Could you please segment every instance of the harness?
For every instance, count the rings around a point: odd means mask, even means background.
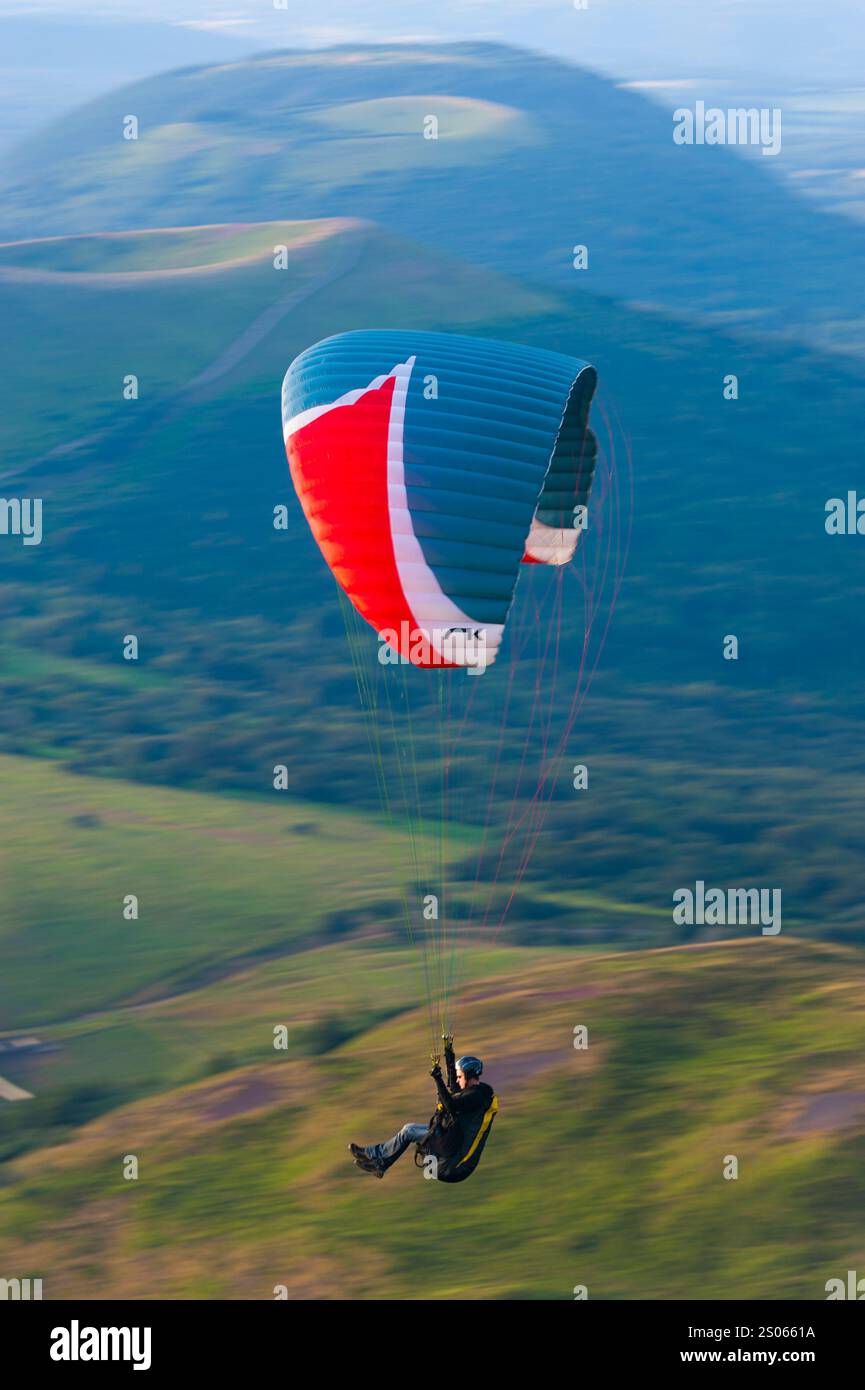
[[[441,1129],[450,1128],[454,1122],[446,1113],[442,1102],[437,1102],[436,1113],[432,1118],[427,1133],[416,1145],[414,1159],[416,1168],[422,1168],[428,1153],[427,1146],[435,1134]],[[498,1101],[494,1092],[491,1102],[484,1114],[475,1136],[468,1150],[453,1167],[454,1172],[470,1160],[485,1140],[498,1110]]]

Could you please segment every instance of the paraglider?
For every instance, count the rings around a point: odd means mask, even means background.
[[[484,1064],[477,1057],[466,1055],[455,1060],[452,1035],[443,1037],[446,1075],[442,1074],[439,1058],[435,1058],[431,1072],[438,1095],[436,1110],[428,1125],[407,1123],[388,1141],[368,1146],[350,1144],[349,1148],[359,1168],[380,1178],[413,1143],[426,1171],[438,1180],[450,1183],[460,1182],[472,1175],[480,1160],[498,1109],[498,1100],[492,1088],[481,1080]]]
[[[586,361],[540,348],[441,333],[372,330],[342,333],[307,348],[290,366],[282,387],[283,434],[292,480],[313,537],[337,582],[383,810],[411,850],[401,876],[406,930],[420,948],[431,1039],[450,1036],[450,996],[457,957],[453,921],[467,934],[485,892],[484,925],[495,910],[504,919],[526,869],[554,784],[551,773],[594,668],[587,647],[605,588],[621,574],[611,556],[619,532],[596,527],[595,570],[582,566],[582,620],[567,714],[558,748],[551,738],[558,695],[562,614],[574,621],[562,599],[562,579],[581,552],[600,449],[588,419],[598,376]],[[413,1142],[436,1159],[440,1179],[457,1182],[475,1170],[498,1105],[476,1058],[455,1059],[446,1044],[447,1080],[435,1064],[439,1106],[432,1126],[407,1125],[386,1144],[350,1147],[359,1168],[381,1175]],[[448,878],[448,826],[483,825],[477,872]],[[537,612],[514,626],[515,590],[527,566],[556,580],[542,595],[537,583],[529,583]],[[485,823],[471,758],[492,770]],[[541,743],[542,771],[533,793],[528,786],[531,738]],[[608,505],[616,499],[613,471],[607,464],[602,495]],[[517,722],[522,754],[504,737],[509,718]],[[377,648],[365,639],[355,613],[377,632]],[[496,691],[474,715],[475,690]],[[513,867],[516,877],[508,895],[500,880]],[[465,813],[458,822],[453,801],[462,790]],[[508,678],[497,683],[490,673],[498,662]],[[507,775],[515,779],[510,803],[503,792]],[[544,631],[544,602],[549,603],[549,631]]]

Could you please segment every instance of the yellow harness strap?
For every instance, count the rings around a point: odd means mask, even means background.
[[[485,1113],[480,1127],[470,1148],[464,1157],[456,1166],[460,1166],[470,1159],[488,1130],[497,1112],[498,1106],[497,1098],[494,1094],[490,1105]]]

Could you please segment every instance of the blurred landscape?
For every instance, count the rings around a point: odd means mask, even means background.
[[[81,105],[0,124],[0,361],[7,405],[0,418],[2,495],[44,498],[44,543],[0,537],[0,847],[0,1274],[43,1277],[47,1297],[245,1298],[398,1299],[568,1299],[579,1282],[596,1298],[820,1299],[826,1280],[865,1262],[865,932],[860,891],[865,814],[863,581],[856,536],[827,536],[824,504],[857,486],[863,388],[862,206],[847,198],[859,149],[815,123],[800,125],[812,167],[836,168],[831,194],[801,197],[802,153],[770,161],[737,150],[672,144],[670,109],[713,92],[708,84],[663,103],[611,73],[493,40],[342,43],[253,52],[252,36],[186,32],[176,56],[156,23],[115,82],[76,88]],[[537,667],[518,668],[502,734],[495,671],[481,681],[471,734],[455,755],[448,845],[420,847],[446,864],[458,958],[457,1042],[483,1056],[503,1107],[482,1165],[468,1185],[444,1190],[403,1161],[381,1185],[360,1177],[344,1153],[432,1110],[420,968],[401,921],[411,829],[382,818],[336,590],[293,496],[279,427],[279,384],[293,356],[324,336],[370,326],[466,333],[553,348],[598,366],[598,414],[622,472],[625,575],[589,694],[563,747],[546,753],[550,806],[508,902],[477,848],[532,810],[519,777]],[[783,889],[783,931],[673,925],[672,893],[695,882]],[[551,721],[562,721],[579,656],[582,608],[565,603]],[[476,792],[494,758],[518,788],[515,804],[482,803]],[[441,761],[432,742],[419,744],[417,774],[423,796],[435,796]],[[526,624],[544,602],[544,579],[527,566],[517,594]],[[572,790],[574,763],[590,767],[589,792]],[[140,1155],[140,1181],[123,1180],[122,1157]],[[139,635],[141,660],[121,659],[126,633]],[[418,135],[428,112],[440,118],[437,142]],[[473,914],[479,888],[501,925]],[[727,633],[739,635],[739,661],[721,659]],[[739,1181],[721,1180],[727,1154],[740,1157]],[[571,268],[578,243],[590,246],[589,271]],[[140,920],[121,914],[128,893],[140,898]],[[139,119],[139,140],[121,138],[129,113]],[[273,791],[274,766],[286,766],[287,791]]]

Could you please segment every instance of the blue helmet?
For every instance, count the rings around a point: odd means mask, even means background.
[[[483,1064],[481,1060],[476,1057],[470,1055],[466,1055],[459,1058],[456,1064],[457,1069],[462,1071],[466,1077],[480,1077],[483,1071]]]

